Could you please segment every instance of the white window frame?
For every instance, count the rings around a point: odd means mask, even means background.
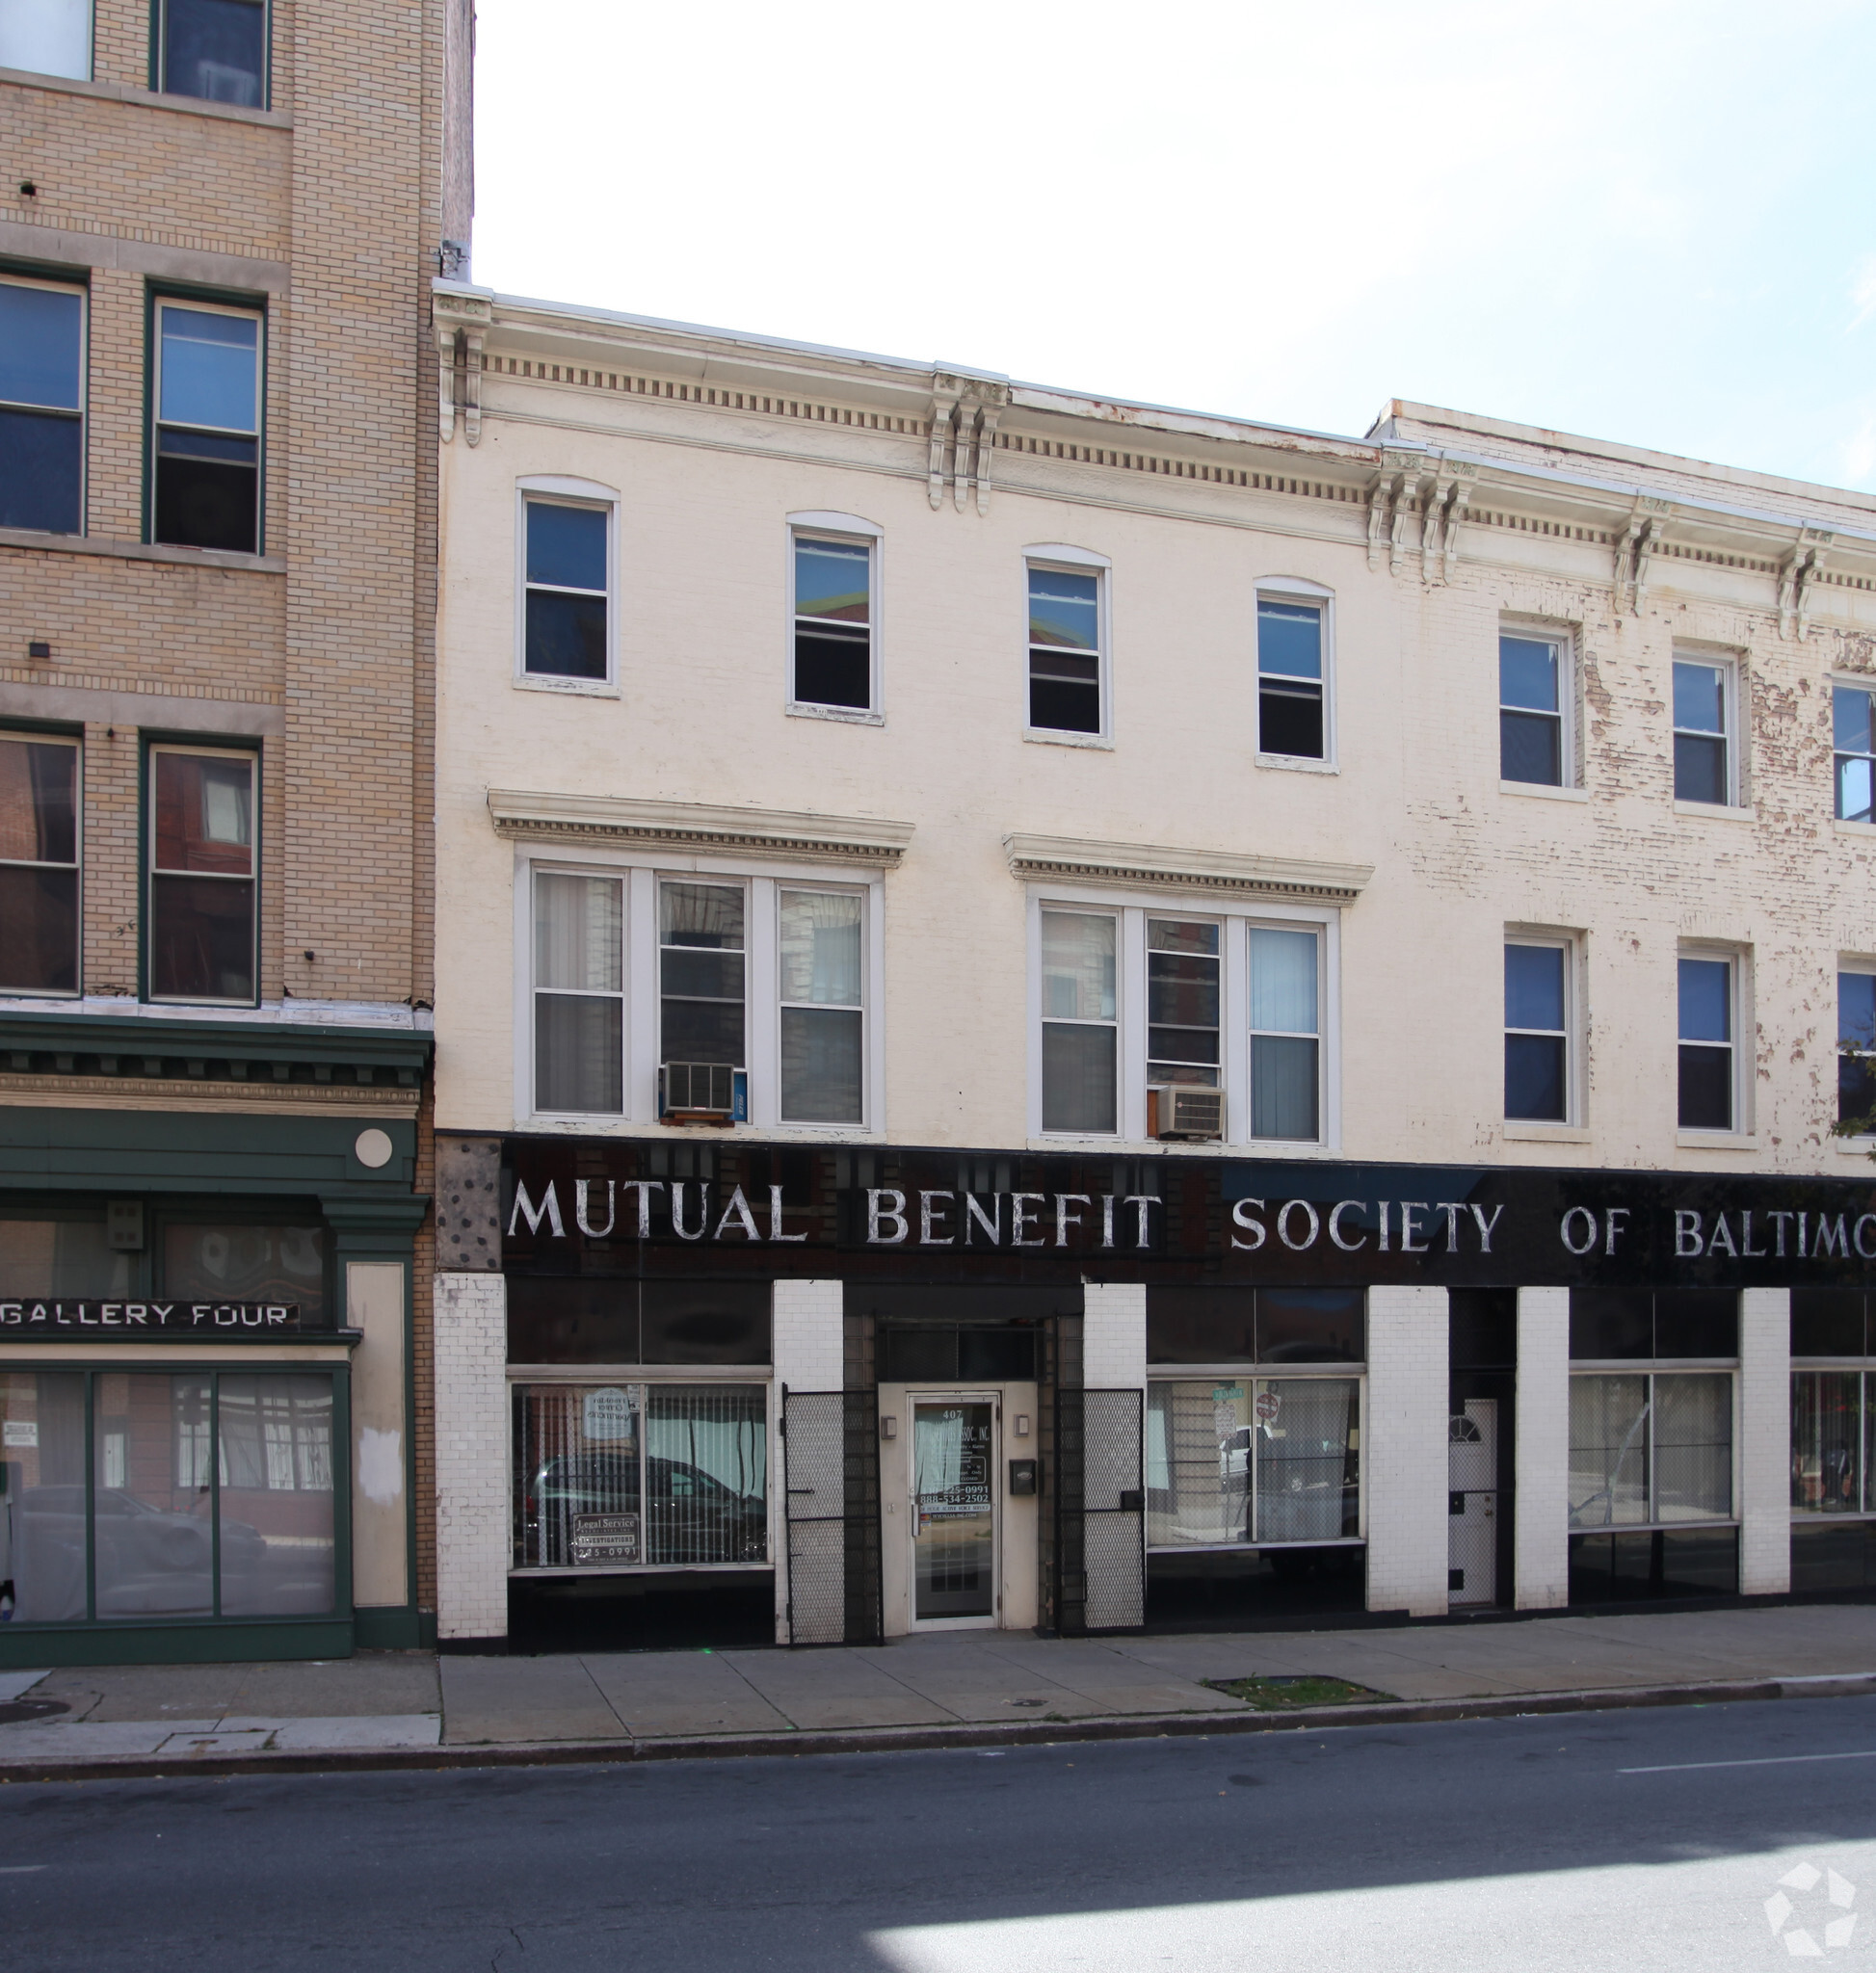
[[[782,1142],[883,1141],[885,1133],[885,1046],[884,1009],[885,872],[832,870],[827,865],[627,851],[564,855],[516,845],[513,880],[514,1110],[517,1127],[599,1136],[628,1128],[637,1137],[648,1130],[695,1143],[697,1131],[663,1123],[657,1107],[661,1036],[658,883],[664,879],[741,887],[745,893],[745,1028],[749,1098],[749,1120],[738,1127]],[[533,872],[539,870],[624,881],[623,1110],[620,1113],[549,1113],[534,1108]],[[779,890],[853,893],[862,896],[862,1123],[783,1123],[780,1118]]]
[[[1317,774],[1339,774],[1334,609],[1335,592],[1308,579],[1273,573],[1255,580],[1253,602],[1252,645],[1254,760],[1256,767]],[[1260,725],[1261,698],[1260,640],[1257,606],[1266,595],[1273,601],[1320,606],[1321,633],[1324,754],[1320,760],[1263,751]]]
[[[1021,551],[1020,617],[1022,660],[1021,682],[1021,730],[1024,740],[1040,744],[1112,750],[1114,726],[1112,559],[1069,543],[1027,544]],[[1035,726],[1030,723],[1031,662],[1029,576],[1032,569],[1054,569],[1072,574],[1095,575],[1097,582],[1100,726],[1095,734]]]
[[[532,475],[516,479],[515,511],[514,683],[518,689],[615,698],[622,695],[620,681],[621,558],[620,491],[603,484],[563,476]],[[603,679],[577,679],[532,673],[526,669],[527,551],[527,508],[530,500],[599,511],[607,514],[606,673]]]
[[[1581,1129],[1585,1111],[1585,1023],[1582,1013],[1585,991],[1580,933],[1553,928],[1508,924],[1504,929],[1501,944],[1559,949],[1564,953],[1565,1118],[1558,1119],[1513,1118],[1505,1115],[1501,1120],[1514,1132]],[[1503,1035],[1521,1033],[1546,1035],[1554,1031],[1515,1029],[1501,1016]]]
[[[144,1001],[153,1006],[258,1007],[262,998],[260,938],[262,908],[263,782],[261,750],[153,740],[145,752],[144,805],[145,840],[140,887]],[[151,985],[151,943],[155,929],[155,879],[160,875],[198,875],[212,881],[246,881],[251,885],[252,908],[249,939],[253,994],[244,999],[204,996],[157,995]],[[163,754],[242,760],[250,767],[251,874],[245,880],[219,873],[184,873],[160,870],[155,860],[157,850],[156,807],[157,786],[156,759]]]
[[[1242,1155],[1247,1146],[1276,1158],[1334,1157],[1342,1142],[1341,908],[1276,901],[1221,905],[1216,897],[1067,884],[1034,884],[1027,891],[1027,1136],[1033,1149],[1069,1146],[1154,1152],[1166,1145],[1147,1136],[1148,1008],[1146,922],[1149,917],[1214,921],[1222,925],[1221,1075],[1226,1093],[1226,1136],[1219,1142],[1181,1144],[1182,1154]],[[1043,1130],[1042,913],[1044,908],[1104,913],[1117,916],[1117,1059],[1119,1129],[1113,1134],[1046,1133]],[[1256,1139],[1250,1134],[1250,927],[1314,931],[1318,934],[1318,1139]]]
[[[86,24],[83,66],[75,70],[67,69],[28,67],[15,72],[89,82],[93,78],[95,60],[95,12],[91,0],[83,0],[83,9]]]
[[[1678,1139],[1700,1144],[1723,1144],[1752,1140],[1754,1132],[1752,1102],[1755,1080],[1753,1069],[1756,1051],[1747,1039],[1755,1036],[1750,948],[1735,945],[1683,940],[1676,947],[1676,1126]],[[1727,1131],[1680,1124],[1678,1108],[1678,1064],[1681,1041],[1678,1026],[1678,964],[1682,959],[1729,963],[1732,1124]],[[1692,1042],[1695,1046],[1718,1044]]]
[[[800,511],[786,515],[784,582],[787,600],[784,655],[784,711],[790,716],[839,723],[877,725],[885,724],[883,695],[883,571],[885,528],[861,516],[833,511]],[[798,699],[794,695],[796,628],[796,546],[799,539],[821,539],[868,549],[869,706],[865,709],[832,706]]]
[[[1558,717],[1560,721],[1560,781],[1554,784],[1504,780],[1500,754],[1500,785],[1506,792],[1547,794],[1577,790],[1581,784],[1581,764],[1578,735],[1580,721],[1575,630],[1549,620],[1504,616],[1498,620],[1496,639],[1507,637],[1552,645],[1558,651]],[[1494,702],[1498,711],[1529,711],[1503,705],[1499,647],[1494,638],[1493,652]],[[1501,733],[1493,736],[1501,750]]]
[[[1671,652],[1668,704],[1671,725],[1670,772],[1673,776],[1672,738],[1684,730],[1673,724],[1673,666],[1683,663],[1718,671],[1722,673],[1722,715],[1725,726],[1726,764],[1725,800],[1720,803],[1690,801],[1673,794],[1676,810],[1704,813],[1746,805],[1746,784],[1743,722],[1740,714],[1744,700],[1742,661],[1738,653],[1678,645]]]
[[[43,415],[75,417],[80,429],[79,462],[78,527],[76,537],[47,537],[53,539],[82,539],[88,532],[89,503],[89,344],[91,295],[89,283],[81,278],[59,280],[0,271],[0,284],[64,294],[74,294],[79,298],[78,381],[78,404],[74,413],[63,408],[26,404],[22,401],[5,400],[5,408]]]
[[[0,725],[0,741],[32,745],[66,746],[74,752],[74,862],[71,866],[14,859],[0,859],[0,868],[61,870],[71,868],[75,875],[76,913],[75,937],[75,986],[66,993],[45,988],[30,994],[0,992],[6,999],[49,999],[76,1000],[84,997],[86,874],[85,863],[85,747],[80,736]]]
[[[1845,754],[1836,745],[1835,719],[1835,696],[1837,691],[1857,692],[1876,700],[1876,677],[1858,673],[1834,673],[1827,678],[1827,685],[1832,695],[1831,713],[1831,807],[1836,829],[1856,833],[1876,829],[1876,821],[1865,822],[1843,817],[1838,814],[1838,760],[1872,758],[1872,778],[1876,780],[1876,755]]]
[[[1834,979],[1834,997],[1836,1002],[1838,1036],[1835,1051],[1841,1057],[1842,980],[1845,976],[1868,977],[1876,976],[1876,957],[1839,954],[1836,960]],[[1838,1146],[1861,1157],[1867,1156],[1874,1140],[1867,1136],[1836,1138]],[[1834,1126],[1839,1119],[1840,1100],[1835,1083],[1831,1092],[1831,1121]],[[1851,1051],[1854,1056],[1876,1065],[1876,1047]]]
[[[521,972],[526,984],[522,1004],[523,1054],[516,1088],[527,1092],[527,1115],[551,1118],[587,1127],[623,1118],[628,1066],[621,1067],[621,1111],[545,1111],[537,1102],[538,1052],[535,1008],[542,993],[569,990],[542,987],[535,979],[535,881],[540,875],[568,876],[621,881],[625,876],[618,867],[542,857],[524,864],[522,881],[517,884],[522,906],[516,928],[522,955]],[[621,1009],[622,1065],[629,1065],[632,1022],[631,985],[629,970],[629,882],[621,883]],[[609,998],[613,995],[595,992],[575,997]]]

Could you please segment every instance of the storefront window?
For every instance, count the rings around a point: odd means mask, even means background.
[[[330,1615],[335,1607],[332,1379],[320,1372],[234,1374],[194,1369],[188,1372],[0,1372],[0,1434],[5,1485],[0,1493],[0,1612],[9,1594],[14,1622]],[[88,1512],[85,1467],[88,1381],[92,1469]]]
[[[1149,1547],[1164,1548],[1334,1541],[1359,1535],[1360,1380],[1285,1378],[1205,1381],[1154,1381],[1149,1388],[1148,1418]]]
[[[1731,1518],[1731,1381],[1728,1373],[1633,1375],[1579,1374],[1571,1379],[1570,1525],[1572,1530]]]
[[[134,1254],[110,1250],[104,1214],[100,1212],[41,1219],[0,1219],[0,1281],[11,1294],[104,1300],[132,1292]]]
[[[1855,1513],[1864,1511],[1865,1438],[1868,1434],[1863,1374],[1856,1371],[1799,1372],[1793,1375],[1791,1434],[1792,1458],[1790,1505],[1794,1512],[1808,1514]]]
[[[629,1383],[613,1385],[525,1385],[515,1387],[515,1567],[527,1570],[654,1565],[762,1564],[767,1562],[767,1404],[763,1385]]]

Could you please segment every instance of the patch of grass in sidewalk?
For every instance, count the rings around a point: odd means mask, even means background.
[[[1317,1706],[1344,1704],[1375,1700],[1386,1701],[1390,1696],[1334,1677],[1316,1675],[1267,1675],[1229,1679],[1208,1679],[1202,1683],[1263,1711],[1286,1711]]]

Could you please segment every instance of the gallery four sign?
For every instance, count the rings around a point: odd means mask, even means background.
[[[1876,1280],[1876,1180],[1616,1171],[1267,1162],[1185,1155],[1124,1158],[850,1147],[823,1152],[742,1144],[684,1152],[690,1174],[677,1176],[670,1144],[514,1138],[505,1146],[501,1211],[505,1268],[515,1273],[599,1275],[711,1272],[803,1276],[821,1271],[904,1279],[1229,1280],[1281,1284],[1858,1285]]]
[[[299,1304],[134,1300],[98,1301],[0,1296],[0,1341],[52,1338],[110,1340],[164,1336],[283,1335],[301,1333]]]

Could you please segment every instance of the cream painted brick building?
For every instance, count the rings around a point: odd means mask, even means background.
[[[468,9],[458,4],[97,1],[87,11],[23,0],[0,21],[0,758],[7,820],[0,859],[9,952],[0,980],[0,1383],[8,1415],[10,1635],[28,1657],[226,1654],[301,1655],[421,1641],[433,1623],[427,1134],[436,505],[430,281],[467,239]],[[40,1490],[80,1478],[62,1405],[91,1418],[101,1486],[222,1528],[219,1542],[160,1588],[136,1590],[102,1562],[76,1593],[45,1580],[33,1519]],[[221,1436],[214,1511],[171,1497],[189,1460],[160,1456],[165,1407]],[[180,1324],[275,1331],[235,1348],[181,1338]]]

